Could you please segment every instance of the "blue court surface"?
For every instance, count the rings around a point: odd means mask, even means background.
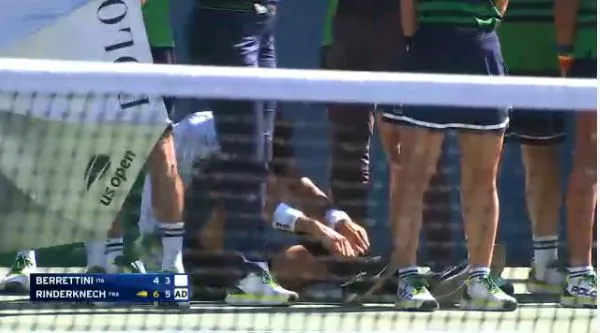
[[[25,296],[0,296],[0,331],[70,331],[89,332],[112,331],[129,332],[147,330],[155,331],[159,330],[201,332],[321,332],[325,331],[350,332],[464,332],[497,332],[578,333],[597,332],[597,310],[574,309],[559,308],[556,303],[537,303],[525,294],[519,297],[523,302],[517,311],[508,313],[486,312],[465,312],[457,310],[442,310],[432,313],[398,312],[390,304],[369,304],[353,307],[311,303],[303,303],[287,308],[245,307],[234,307],[211,303],[194,303],[188,312],[140,306],[127,308],[114,306],[102,307],[68,304],[30,304]],[[504,275],[519,283],[526,275],[527,269],[511,269]],[[516,292],[523,292],[523,285],[518,283]],[[57,272],[64,272],[68,269],[56,269]],[[0,273],[5,273],[6,269],[0,269]]]

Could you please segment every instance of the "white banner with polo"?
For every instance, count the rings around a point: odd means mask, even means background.
[[[166,110],[161,98],[148,96],[112,95],[94,94],[94,77],[89,77],[89,94],[73,94],[63,91],[52,94],[12,91],[0,91],[0,251],[45,247],[83,241],[103,236],[118,212],[154,145],[167,125]],[[18,58],[113,62],[123,66],[135,66],[136,62],[152,62],[139,0],[26,0],[22,1],[0,1],[0,58]],[[73,66],[90,66],[84,62],[73,62]],[[48,86],[54,83],[49,78]]]

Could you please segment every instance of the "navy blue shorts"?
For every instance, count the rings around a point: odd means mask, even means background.
[[[511,110],[510,119],[510,124],[505,134],[506,142],[518,142],[522,144],[539,145],[557,144],[563,142],[566,136],[565,128],[566,116],[566,111],[522,109],[520,108]],[[560,75],[558,69],[553,71],[511,71],[510,76],[532,76],[555,77]]]
[[[443,25],[422,25],[413,37],[411,51],[407,54],[401,71],[421,73],[485,75],[506,75],[506,71],[501,53],[501,47],[495,31],[483,31],[479,29],[451,27]],[[448,129],[458,129],[488,131],[503,131],[508,124],[508,114],[509,108],[471,108],[447,106],[405,105],[400,107],[384,108],[383,113],[383,120],[390,122],[405,125],[441,130]],[[464,99],[470,96],[465,94]],[[422,92],[427,95],[427,90]]]
[[[575,78],[597,78],[597,58],[580,58],[575,60],[570,71],[569,76]]]

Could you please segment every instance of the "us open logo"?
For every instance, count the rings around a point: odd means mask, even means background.
[[[85,184],[85,190],[89,191],[92,185],[99,180],[103,179],[106,175],[111,165],[110,156],[101,154],[99,155],[95,155],[91,157],[87,165],[84,176]]]

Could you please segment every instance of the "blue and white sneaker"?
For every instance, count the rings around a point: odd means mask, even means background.
[[[595,272],[590,272],[581,276],[567,278],[567,283],[560,300],[560,304],[565,307],[576,308],[591,308],[595,309],[597,306],[597,277]]]
[[[434,311],[439,309],[439,305],[435,298],[433,297],[428,289],[427,283],[424,277],[420,275],[413,275],[406,277],[402,277],[398,279],[398,286],[396,294],[396,307],[404,310],[423,311]]]

